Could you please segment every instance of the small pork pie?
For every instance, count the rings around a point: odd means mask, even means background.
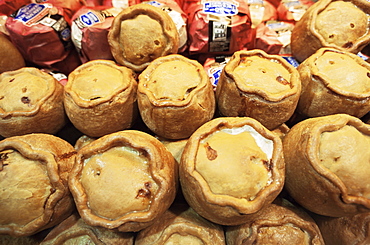
[[[169,14],[159,8],[146,3],[141,3],[130,6],[121,11],[114,19],[110,30],[108,34],[108,40],[112,54],[116,61],[120,64],[128,67],[137,72],[141,72],[155,59],[159,57],[178,52],[179,44],[179,34],[176,26]]]
[[[0,234],[5,234],[13,236],[30,236],[58,224],[69,216],[75,209],[73,199],[68,187],[68,176],[73,166],[76,153],[72,145],[58,137],[47,134],[34,133],[20,136],[13,136],[0,141]]]
[[[180,182],[185,199],[194,210],[202,216],[215,223],[223,225],[238,225],[246,222],[255,213],[273,201],[284,187],[285,167],[282,152],[282,145],[280,137],[267,129],[255,119],[244,117],[220,117],[207,122],[195,131],[185,146],[180,163]]]
[[[369,181],[370,171],[370,125],[364,123],[358,118],[345,114],[336,114],[327,116],[311,118],[302,121],[294,125],[285,136],[283,140],[283,146],[286,165],[286,174],[285,187],[293,199],[302,206],[314,213],[327,216],[337,217],[370,211],[370,185]]]
[[[154,219],[163,214],[169,207],[175,198],[177,187],[177,167],[175,159],[160,141],[146,133],[134,130],[126,130],[103,136],[82,147],[78,151],[75,164],[70,174],[69,185],[81,217],[88,225],[99,226],[124,232],[138,231],[150,225]]]
[[[66,123],[66,118],[63,102],[63,87],[53,76],[34,67],[25,67],[17,70],[4,72],[0,74],[0,136],[7,137],[22,135],[32,133],[39,133],[56,134]]]
[[[126,67],[117,65],[114,61],[106,60],[94,60],[83,64],[75,69],[68,77],[68,82],[65,87],[64,99],[65,109],[69,119],[76,128],[84,134],[91,137],[99,137],[111,133],[130,128],[133,124],[137,116],[137,84],[132,70]]]
[[[221,74],[216,90],[216,101],[221,115],[228,116],[252,117],[259,121],[268,129],[272,130],[278,127],[287,121],[293,114],[297,105],[301,90],[301,83],[299,77],[298,71],[283,58],[277,55],[270,55],[261,50],[253,50],[247,51],[244,50],[235,52],[230,60],[225,66]]]

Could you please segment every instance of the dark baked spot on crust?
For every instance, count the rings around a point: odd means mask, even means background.
[[[76,154],[78,153],[76,151],[72,151],[72,152],[65,153],[61,155],[56,156],[56,161],[58,161],[70,158],[71,157]]]
[[[25,104],[30,104],[31,100],[29,99],[30,98],[25,96],[21,98],[21,102]]]
[[[284,85],[288,85],[292,84],[283,77],[279,75],[279,76],[276,77],[276,81]]]
[[[353,47],[353,43],[352,42],[348,42],[344,44],[343,47],[344,48],[349,48]]]
[[[6,163],[6,161],[8,158],[8,152],[2,152],[4,153],[0,153],[0,171],[2,171],[4,166],[8,165],[8,163]]]
[[[149,182],[145,182],[144,184],[144,188],[139,189],[136,198],[150,198],[151,194],[151,190],[150,190],[152,186],[153,185]]]
[[[205,148],[207,157],[210,161],[215,160],[218,156],[218,155],[217,151],[212,148],[209,144],[208,142],[205,144]]]

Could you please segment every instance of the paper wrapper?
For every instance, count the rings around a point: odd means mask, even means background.
[[[21,8],[9,17],[7,19],[5,24],[11,40],[21,53],[25,60],[41,67],[51,67],[55,64],[63,61],[69,56],[73,47],[70,36],[71,31],[69,26],[64,17],[63,9],[55,7],[49,3],[41,4],[31,3]],[[73,64],[69,63],[71,67],[78,65],[77,63]]]
[[[246,49],[250,49],[253,44],[253,37],[251,27],[252,23],[249,9],[246,1],[207,1],[197,2],[189,0],[185,4],[187,10],[192,11],[188,13],[189,53],[192,54],[206,53],[221,54],[231,54],[238,50]]]

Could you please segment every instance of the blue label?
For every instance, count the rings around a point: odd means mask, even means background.
[[[297,68],[299,65],[299,63],[294,57],[290,56],[282,56],[287,62],[288,60],[288,63]]]
[[[47,7],[43,5],[35,3],[31,3],[19,9],[14,19],[21,21],[25,23],[26,23],[35,17],[42,11]]]
[[[90,26],[100,22],[100,20],[97,15],[96,15],[92,12],[90,11],[86,13],[81,15],[80,18],[80,19],[86,26]]]
[[[235,15],[239,12],[238,11],[237,5],[230,2],[224,1],[208,1],[210,2],[205,2],[203,8],[203,12],[207,14],[224,15]]]
[[[161,7],[164,5],[156,1],[149,1],[147,2],[143,2],[148,4],[156,7]]]

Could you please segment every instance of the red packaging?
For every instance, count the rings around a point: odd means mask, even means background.
[[[219,1],[211,0],[207,0],[196,2],[192,0],[187,0],[184,7],[186,7],[190,11],[188,14],[188,27],[189,53],[192,54],[206,53],[217,54],[231,54],[239,50],[245,50],[250,49],[253,44],[253,35],[251,27],[252,23],[250,14],[247,2],[240,0],[225,0]]]
[[[141,1],[139,0],[102,0],[102,6],[110,7],[121,8],[126,8],[135,4],[139,3]]]
[[[122,9],[120,8],[112,8],[102,6],[98,7],[83,7],[74,15],[71,28],[72,30],[72,40],[80,57],[82,63],[92,60],[101,59],[114,60],[110,48],[107,37],[111,25],[114,18]]]
[[[263,23],[260,23],[256,28],[256,38],[255,47],[256,49],[260,49],[264,51],[269,54],[279,54],[281,49],[282,49],[283,45],[279,40],[278,38],[278,34]]]
[[[0,14],[3,14],[8,16],[10,15],[24,5],[28,4],[32,1],[28,0],[0,0]]]
[[[63,9],[57,8],[48,3],[42,4],[31,3],[21,8],[8,18],[5,24],[11,40],[21,53],[25,60],[41,67],[50,67],[54,64],[62,61],[67,57],[73,49],[73,45],[70,36],[70,28],[63,15]]]
[[[63,8],[65,16],[64,16],[69,24],[71,24],[71,20],[73,15],[82,7],[85,5],[85,1],[81,0],[30,0],[34,3],[49,3],[56,7]]]

